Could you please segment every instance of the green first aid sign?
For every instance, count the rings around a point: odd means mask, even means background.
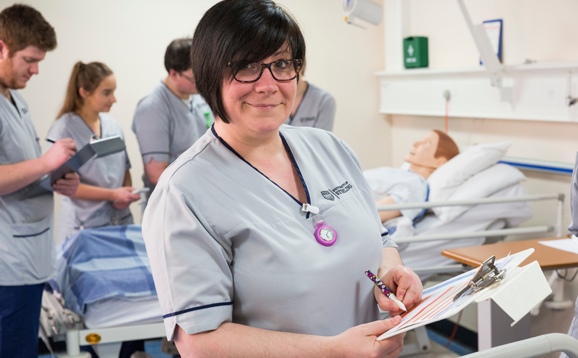
[[[421,68],[429,66],[428,55],[428,37],[409,37],[404,39],[403,43],[404,49],[404,68]]]

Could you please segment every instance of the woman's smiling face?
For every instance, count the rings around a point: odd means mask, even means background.
[[[269,69],[265,69],[260,77],[256,82],[248,83],[242,83],[228,77],[224,78],[222,96],[230,126],[234,127],[239,130],[251,132],[256,135],[269,133],[277,130],[289,117],[294,103],[297,86],[297,79],[286,81],[278,81],[274,79]],[[267,64],[274,61],[292,58],[291,49],[285,44],[273,55],[258,62]]]

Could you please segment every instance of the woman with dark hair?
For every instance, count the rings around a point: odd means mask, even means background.
[[[92,159],[79,169],[80,184],[74,196],[63,198],[61,208],[59,242],[61,243],[78,231],[84,228],[92,228],[113,225],[124,225],[133,223],[131,212],[128,207],[131,202],[141,199],[139,195],[131,193],[135,189],[131,186],[130,165],[126,151],[104,157]],[[116,87],[116,80],[112,72],[105,64],[97,62],[87,63],[77,62],[73,68],[67,89],[64,104],[56,120],[50,128],[47,135],[48,147],[56,140],[63,138],[73,138],[79,149],[94,140],[116,136],[124,137],[120,124],[110,116],[105,115],[116,101],[114,94]]]
[[[163,173],[145,211],[143,233],[169,339],[174,339],[181,354],[188,357],[295,357],[299,356],[358,357],[368,356],[395,357],[402,351],[403,334],[378,342],[375,338],[400,322],[400,317],[379,321],[378,305],[393,317],[401,313],[399,307],[381,293],[365,275],[365,269],[373,270],[409,308],[420,300],[422,291],[420,280],[410,269],[403,267],[395,246],[381,225],[369,186],[365,182],[359,161],[349,146],[329,132],[313,128],[301,128],[283,125],[293,107],[302,60],[305,56],[305,43],[297,23],[285,10],[269,0],[227,0],[215,4],[202,18],[196,29],[191,50],[193,69],[199,91],[210,106],[216,118],[213,127]]]

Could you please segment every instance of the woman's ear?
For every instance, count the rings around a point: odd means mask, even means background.
[[[83,89],[85,88],[80,88],[79,91],[80,96],[84,99],[89,96],[89,93],[88,92]]]

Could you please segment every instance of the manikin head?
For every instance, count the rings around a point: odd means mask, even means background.
[[[427,179],[432,172],[451,159],[459,153],[459,149],[455,142],[446,134],[438,130],[432,130],[421,140],[414,143],[412,148],[403,160],[411,164],[411,170]]]

